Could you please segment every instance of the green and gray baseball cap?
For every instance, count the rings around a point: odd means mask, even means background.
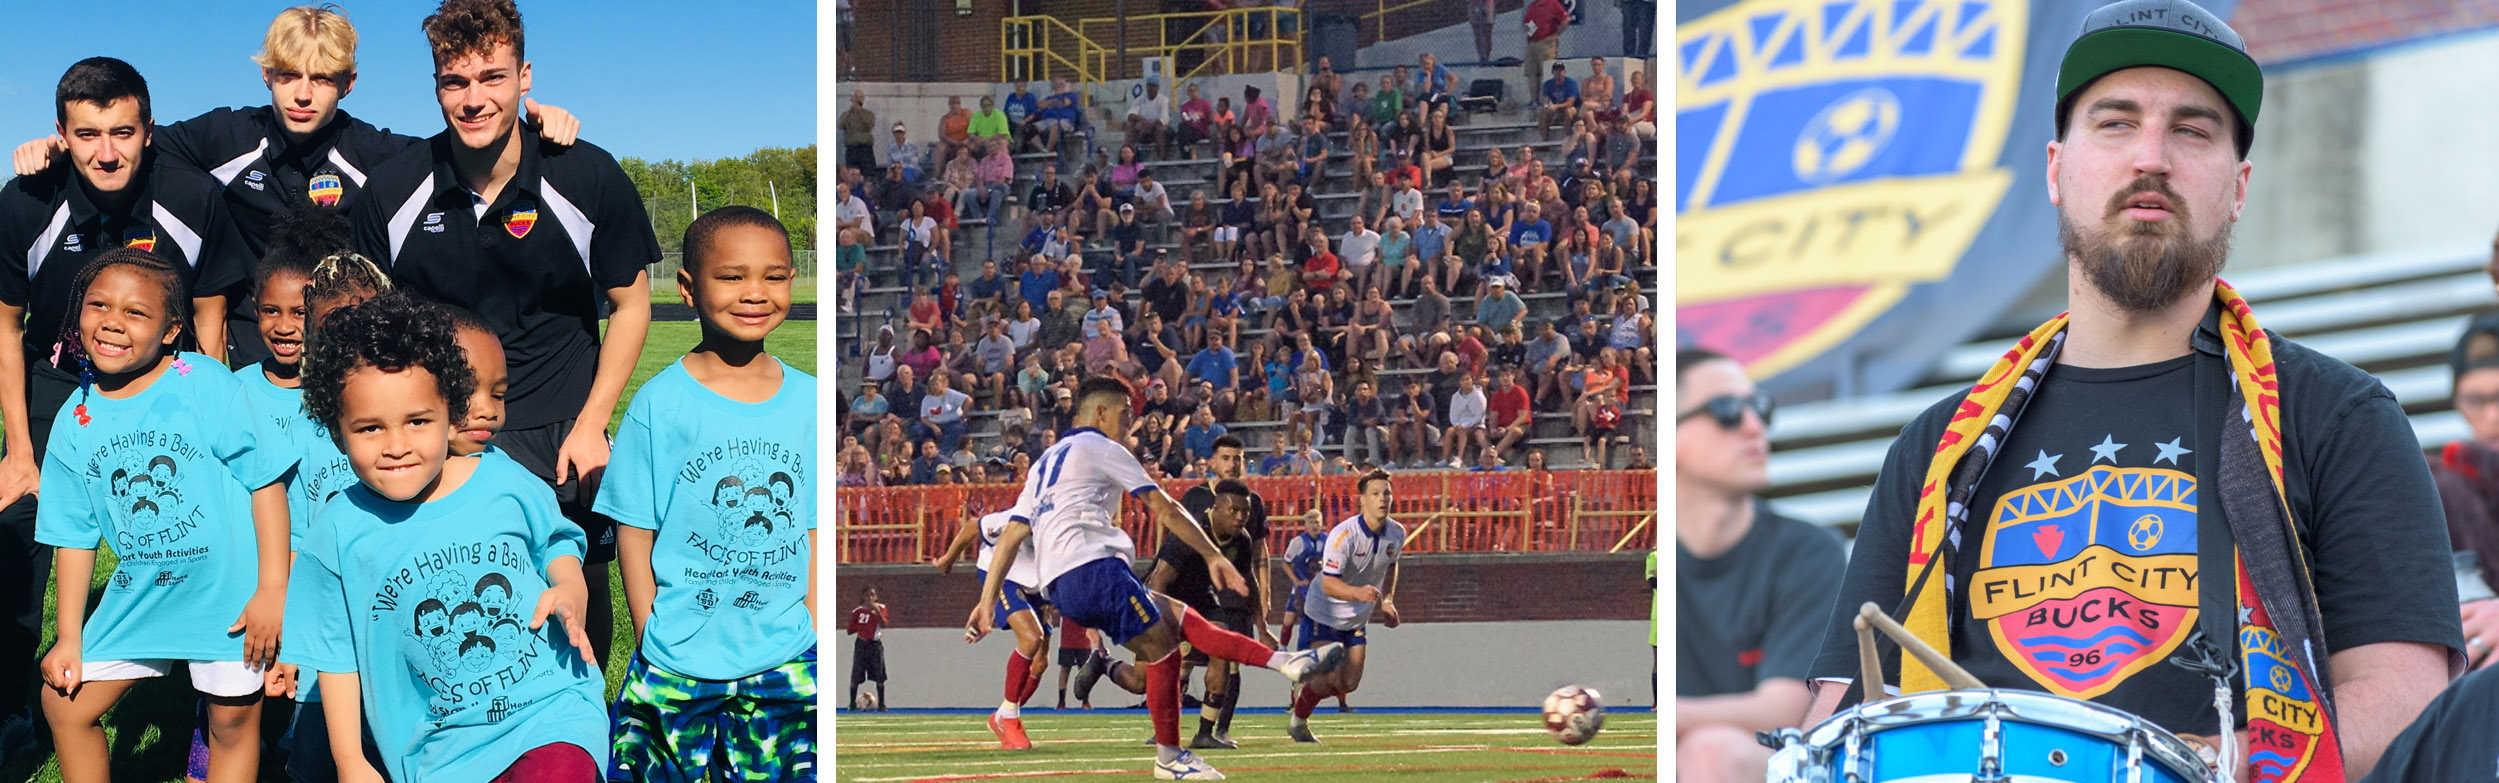
[[[2222,20],[2189,0],[2125,0],[2098,8],[2084,18],[2081,36],[2067,48],[2058,74],[2056,124],[2061,132],[2067,123],[2075,96],[2103,75],[2123,69],[2146,66],[2166,67],[2195,76],[2210,84],[2235,110],[2243,130],[2237,135],[2238,154],[2243,158],[2251,141],[2263,94],[2262,76],[2258,65],[2246,52],[2242,38]]]

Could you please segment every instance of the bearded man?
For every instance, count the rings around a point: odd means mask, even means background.
[[[2219,275],[2245,199],[2263,78],[2235,31],[2185,0],[2127,0],[2092,12],[2063,60],[2045,178],[2069,269],[2069,311],[2020,340],[1969,392],[1944,399],[1908,425],[1884,462],[1812,675],[1816,692],[1807,727],[1861,697],[1849,682],[1860,669],[1851,619],[1870,600],[1990,687],[2035,690],[2120,708],[2186,737],[2225,769],[2224,779],[2339,781],[2363,775],[2464,662],[2441,510],[2415,437],[2394,395],[2368,374],[2260,328],[2253,310]],[[1904,693],[1942,689],[1937,673],[1890,650],[1884,669]]]

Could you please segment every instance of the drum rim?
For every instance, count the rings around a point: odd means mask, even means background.
[[[1907,694],[1860,705],[1833,715],[1803,734],[1806,746],[1835,749],[1853,730],[1867,735],[1924,724],[1980,720],[1991,712],[2006,721],[2043,725],[2095,737],[2122,747],[2139,736],[2146,757],[2198,781],[2214,779],[2211,768],[2184,740],[2162,727],[2123,710],[2095,703],[2036,691],[2012,689],[1977,689]],[[1898,708],[1938,702],[1950,708],[1902,716]]]

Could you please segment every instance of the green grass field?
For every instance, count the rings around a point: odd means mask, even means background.
[[[196,695],[183,674],[140,684],[102,720],[112,741],[115,781],[180,783],[187,755]],[[693,322],[655,322],[623,399],[628,403],[639,386],[678,359],[699,341],[699,327]],[[766,342],[773,354],[800,371],[816,374],[816,321],[788,321]],[[611,595],[616,619],[614,665],[607,667],[606,698],[612,699],[620,687],[626,657],[634,642],[620,577],[610,574]],[[0,766],[0,783],[58,783],[61,778],[49,752],[48,733],[42,732],[46,741],[26,757]],[[57,609],[52,592],[47,590],[42,650],[48,650],[53,640]],[[97,596],[117,560],[109,550],[99,551],[94,584]],[[286,781],[289,777],[269,763],[263,765],[262,781]],[[31,677],[34,661],[5,663]],[[268,709],[265,720],[274,724],[284,719]],[[622,404],[615,418],[622,419]]]
[[[1615,778],[1656,778],[1658,721],[1651,712],[1610,714],[1603,731],[1589,743],[1575,747],[1561,745],[1543,730],[1538,716],[1523,713],[1341,714],[1323,711],[1311,719],[1321,745],[1299,745],[1285,737],[1280,712],[1262,711],[1237,715],[1232,735],[1241,748],[1203,752],[1206,759],[1231,779],[1262,781],[1570,781]],[[1150,724],[1142,710],[1083,713],[1030,710],[1023,721],[1036,747],[1026,752],[1000,751],[981,714],[862,714],[844,711],[837,717],[835,779],[855,783],[916,783],[1046,777],[1142,780],[1151,778]],[[1195,731],[1195,710],[1183,715],[1183,735]]]

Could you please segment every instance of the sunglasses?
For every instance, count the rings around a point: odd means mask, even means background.
[[[1705,414],[1709,416],[1724,429],[1735,429],[1741,425],[1744,411],[1750,409],[1759,416],[1766,429],[1771,423],[1775,406],[1771,398],[1765,393],[1757,391],[1748,396],[1724,395],[1711,398],[1700,407],[1678,415],[1676,419],[1677,424]]]

